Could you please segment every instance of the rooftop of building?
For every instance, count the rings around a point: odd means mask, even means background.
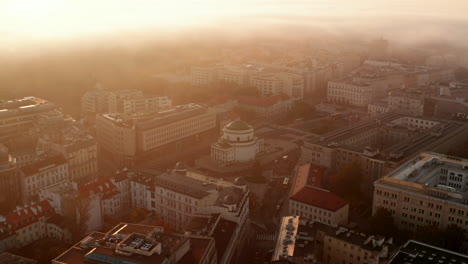
[[[210,214],[212,215],[196,216],[192,217],[185,227],[184,228],[185,231],[190,233],[194,235],[209,236],[213,233],[214,229],[217,225],[218,222],[221,218],[220,214]]]
[[[33,163],[22,168],[21,169],[25,175],[26,176],[30,176],[40,172],[46,171],[49,169],[58,167],[67,163],[67,160],[62,156],[64,155],[57,155],[55,156],[51,156],[45,157]]]
[[[5,216],[5,220],[8,225],[12,231],[18,230],[30,225],[38,221],[41,216],[50,217],[55,215],[55,211],[51,204],[47,200],[43,200],[29,206],[23,207],[25,208],[17,207],[16,209]]]
[[[93,194],[98,194],[102,196],[100,197],[104,200],[108,199],[120,193],[119,189],[118,189],[112,181],[110,177],[101,177],[95,181],[87,184],[81,187],[79,191],[80,191],[80,196],[83,197],[88,197]]]
[[[228,248],[229,244],[234,233],[237,228],[238,224],[232,221],[227,220],[222,218],[220,218],[213,232],[212,237],[214,238],[215,242],[215,246],[217,253],[217,259],[218,257],[217,263],[221,263],[221,260],[225,253]]]
[[[243,201],[245,194],[243,189],[236,186],[233,183],[224,181],[195,173],[189,172],[182,174],[175,171],[168,173],[164,173],[156,177],[155,181],[156,185],[165,188],[193,197],[197,199],[202,199],[210,195],[214,195],[216,198],[213,205],[219,206],[223,206],[228,199],[230,204],[238,204]]]
[[[461,177],[467,177],[468,173],[468,160],[437,153],[428,152],[424,152],[413,158],[396,169],[381,179],[376,182],[376,184],[382,184],[402,188],[408,191],[414,192],[426,195],[434,196],[438,198],[466,204],[468,199],[468,189],[457,189],[453,187],[441,184],[440,178],[442,174],[442,168],[454,175],[466,175]],[[444,175],[447,177],[450,175]]]
[[[78,264],[91,262],[118,263],[129,263],[150,264],[164,263],[170,259],[179,259],[178,263],[198,263],[207,252],[212,240],[211,238],[178,235],[166,233],[161,227],[153,226],[121,223],[106,233],[95,232],[86,237],[63,253],[54,260],[60,263],[69,264]],[[184,248],[184,246],[189,246],[189,248]]]
[[[4,252],[0,254],[0,264],[33,264],[37,263],[37,261],[32,259],[27,258],[9,253],[8,252]]]
[[[336,211],[342,208],[348,204],[348,202],[339,196],[330,191],[324,189],[320,189],[315,187],[305,186],[299,191],[290,198],[292,200],[306,204],[312,206],[335,212]]]
[[[244,121],[240,120],[235,120],[226,125],[224,128],[229,130],[238,131],[251,130],[252,128],[252,126],[248,124]]]
[[[165,125],[189,118],[198,115],[202,114],[209,110],[208,107],[197,104],[192,103],[190,104],[174,106],[174,107],[162,111],[152,112],[138,113],[134,115],[129,116],[125,116],[119,113],[110,113],[102,114],[101,117],[114,123],[115,125],[127,127],[131,127],[135,125],[141,129],[155,128],[156,127]]]
[[[366,250],[378,253],[382,251],[385,247],[393,247],[393,239],[386,240],[384,237],[375,236],[357,232],[341,226],[333,226],[318,222],[314,222],[298,216],[287,216],[282,218],[278,233],[278,237],[272,260],[289,259],[296,263],[294,260],[309,260],[303,263],[309,263],[317,258],[314,254],[315,250],[315,243],[317,239],[325,239],[323,235],[352,244]],[[386,257],[383,253],[382,257]]]
[[[413,117],[395,113],[389,112],[380,115],[372,119],[359,122],[347,127],[336,130],[305,142],[306,148],[308,143],[322,146],[328,148],[341,148],[355,152],[359,152],[367,156],[371,156],[376,159],[397,161],[405,159],[417,153],[422,149],[436,142],[441,140],[451,134],[457,133],[461,133],[461,129],[465,127],[465,124],[459,122],[453,121],[435,119],[428,117]],[[380,129],[388,131],[393,131],[406,132],[411,136],[411,140],[398,142],[384,145],[385,147],[376,148],[372,146],[356,146],[346,143],[347,139],[354,137],[362,133],[366,133],[376,129]],[[420,128],[406,124],[408,120],[417,120],[435,124],[428,128]]]
[[[0,118],[5,118],[18,115],[24,115],[34,113],[38,113],[55,109],[55,105],[51,103],[46,100],[32,96],[26,97],[20,99],[10,100],[8,101],[0,100]]]
[[[397,251],[390,259],[388,263],[391,264],[405,264],[409,263],[416,264],[430,263],[463,264],[468,264],[468,256],[463,254],[458,253],[434,246],[416,241],[410,240]]]

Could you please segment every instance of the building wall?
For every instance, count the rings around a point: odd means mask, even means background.
[[[360,245],[353,244],[346,241],[341,240],[329,235],[324,235],[323,240],[323,263],[326,264],[344,263],[349,264],[379,264],[378,252],[374,252],[370,250],[362,248]]]
[[[38,197],[40,190],[44,188],[58,183],[62,181],[69,180],[69,175],[68,162],[62,164],[54,165],[46,169],[41,170],[36,173],[30,175],[26,175],[21,170],[20,175],[20,180],[22,195],[22,200],[24,204],[28,204],[32,201],[36,201]]]
[[[156,127],[143,130],[139,130],[137,136],[138,150],[143,152],[152,150],[175,141],[207,131],[216,127],[216,115],[215,111],[208,109],[206,112],[187,118]]]
[[[464,232],[468,235],[468,205],[452,202],[450,200],[442,199],[432,196],[410,192],[397,188],[393,188],[376,182],[374,191],[373,208],[374,215],[379,207],[385,208],[391,211],[396,225],[400,228],[414,231],[423,226],[433,224],[441,228],[445,228],[451,224],[455,224],[466,231]]]
[[[134,127],[130,126],[116,124],[102,115],[96,115],[96,133],[98,144],[99,142],[100,151],[103,150],[112,156],[114,162],[117,166],[122,167],[132,162],[129,161],[135,156],[136,152],[136,132]]]
[[[348,204],[341,208],[336,211],[332,211],[297,201],[290,199],[289,202],[289,215],[301,216],[312,220],[324,223],[330,225],[342,225],[348,223],[349,206]]]
[[[372,88],[368,85],[357,85],[349,83],[341,82],[331,82],[331,80],[328,84],[327,93],[327,100],[330,102],[351,104],[357,106],[367,106],[371,101],[373,97],[372,94]]]

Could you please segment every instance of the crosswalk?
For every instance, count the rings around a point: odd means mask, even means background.
[[[257,234],[256,236],[256,240],[259,241],[275,241],[275,235],[273,234]]]

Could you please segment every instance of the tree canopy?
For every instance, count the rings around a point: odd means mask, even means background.
[[[369,233],[372,234],[380,235],[384,236],[388,238],[395,236],[398,230],[397,226],[395,225],[393,217],[391,211],[385,208],[379,207],[376,212],[369,220]]]

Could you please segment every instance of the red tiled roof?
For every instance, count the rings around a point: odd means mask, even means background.
[[[268,107],[277,104],[278,102],[290,99],[290,97],[283,93],[267,97],[247,96],[238,96],[237,98],[240,104],[253,105],[263,107]]]
[[[117,187],[113,184],[110,177],[102,177],[104,178],[99,178],[97,181],[87,184],[80,188],[80,196],[83,197],[87,197],[92,193],[97,194],[101,194],[103,200],[110,198],[119,193],[119,191]]]
[[[304,187],[298,192],[293,196],[290,199],[303,203],[313,206],[328,210],[329,211],[336,211],[341,208],[348,204],[348,202],[342,198],[335,194],[329,191],[315,188],[313,187]]]
[[[327,169],[327,168],[314,164],[309,164],[309,168],[307,180],[307,184],[311,186],[318,187],[324,187],[322,186],[322,182],[323,176],[324,176]]]
[[[10,213],[5,217],[7,222],[10,226],[11,230],[14,231],[25,227],[38,221],[39,218],[43,216],[49,217],[54,215],[55,211],[51,205],[48,200],[44,200],[27,207],[16,210]]]

